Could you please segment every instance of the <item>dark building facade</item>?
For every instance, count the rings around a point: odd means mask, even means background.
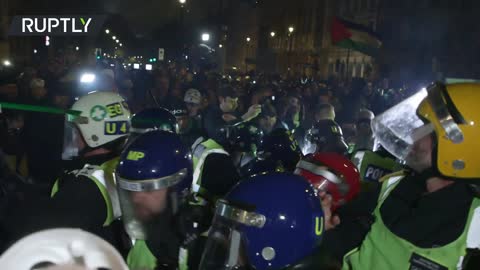
[[[333,76],[345,78],[358,77],[369,77],[376,66],[375,59],[361,53],[340,48],[333,45],[330,36],[331,23],[336,15],[343,18],[369,27],[374,30],[377,28],[379,13],[379,0],[314,0],[286,1],[264,0],[259,7],[257,54],[258,68],[265,71],[274,72],[287,72],[318,77],[324,79]]]

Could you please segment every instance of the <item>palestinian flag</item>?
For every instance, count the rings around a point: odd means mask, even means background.
[[[382,44],[378,35],[367,27],[362,25],[351,22],[335,17],[332,23],[331,30],[331,36],[333,44],[343,48],[355,50],[370,56],[374,56],[377,55],[378,51]]]

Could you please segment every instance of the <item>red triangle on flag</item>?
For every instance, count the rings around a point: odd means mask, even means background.
[[[343,40],[350,38],[352,34],[346,26],[336,17],[333,20],[331,27],[331,38],[333,43],[335,44]]]

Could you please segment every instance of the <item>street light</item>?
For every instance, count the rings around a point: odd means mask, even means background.
[[[202,41],[207,42],[210,40],[210,34],[206,33],[203,33],[201,37]]]
[[[116,42],[117,43],[121,42],[117,39]]]
[[[247,42],[250,42],[251,40],[250,36],[249,38],[248,36],[246,39]]]
[[[75,49],[77,50],[75,51],[79,51],[79,49],[80,49],[77,45]]]
[[[184,4],[186,3],[186,0],[179,0],[179,3],[183,5]]]
[[[95,77],[96,78],[95,74],[89,73],[83,73],[80,79],[81,84],[82,83],[93,83],[91,82],[95,81]]]
[[[107,28],[105,31],[106,34],[109,34],[110,32],[109,28],[108,30]]]
[[[4,60],[3,63],[3,65],[9,67],[7,66],[11,66],[11,62],[8,60]]]
[[[124,45],[121,43],[118,45],[121,47]]]
[[[116,40],[116,36],[112,36],[112,39],[115,40]]]
[[[37,54],[38,51],[35,49],[33,51],[34,54]]]
[[[289,26],[288,30],[290,34],[294,31],[294,27],[293,26]]]
[[[272,31],[270,34],[270,35],[272,38],[275,37],[276,33]]]
[[[224,46],[221,44],[219,44],[219,48],[222,48]]]

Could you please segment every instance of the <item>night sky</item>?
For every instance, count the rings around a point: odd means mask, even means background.
[[[136,1],[128,0],[105,0],[103,1],[104,8],[107,13],[118,14],[125,17],[134,31],[138,33],[148,32],[155,27],[163,25],[173,19],[176,13],[171,10],[176,10],[178,2],[171,0],[134,0]]]
[[[180,3],[176,0],[103,0],[102,2],[105,12],[111,14],[118,14],[125,17],[133,30],[138,34],[145,34],[172,21],[178,19],[180,10],[179,9]],[[186,7],[188,11],[188,19],[192,21],[201,20],[208,16],[209,8],[217,7],[219,0],[187,0]]]

